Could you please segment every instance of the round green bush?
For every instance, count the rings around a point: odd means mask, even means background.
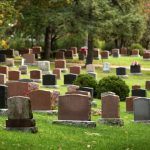
[[[115,94],[119,96],[121,101],[124,101],[125,100],[128,95],[129,97],[129,88],[127,84],[119,77],[115,76],[107,76],[109,77],[105,77],[99,81],[99,82],[96,89],[97,93],[97,97],[100,98],[101,93],[110,91],[115,93],[117,93]]]
[[[80,74],[73,83],[73,84],[77,85],[81,87],[90,87],[94,89],[94,98],[96,96],[96,92],[97,82],[95,79],[95,78],[88,74]]]

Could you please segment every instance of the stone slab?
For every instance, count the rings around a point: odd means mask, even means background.
[[[84,121],[70,120],[55,120],[51,123],[55,124],[64,125],[76,126],[83,127],[95,128],[96,126],[96,122],[94,121]]]

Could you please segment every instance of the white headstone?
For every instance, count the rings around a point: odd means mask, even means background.
[[[87,65],[86,66],[86,71],[89,72],[95,72],[95,66],[93,64],[89,64]]]
[[[110,63],[106,62],[103,64],[103,72],[110,72]]]
[[[48,61],[38,61],[38,66],[41,71],[42,69],[42,74],[47,74],[51,73],[50,68],[50,62]]]

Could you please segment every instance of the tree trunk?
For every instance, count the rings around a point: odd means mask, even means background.
[[[93,54],[94,44],[93,39],[93,35],[90,31],[88,34],[88,54],[86,60],[86,66],[88,64],[92,64],[93,62]]]
[[[44,48],[45,46],[44,51],[44,59],[48,59],[47,60],[50,58],[51,46],[51,28],[49,25],[47,28],[46,26],[45,39],[45,44]]]

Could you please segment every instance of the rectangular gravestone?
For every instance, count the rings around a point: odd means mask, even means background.
[[[54,87],[55,88],[59,86],[57,86],[57,82],[56,75],[54,74],[45,74],[47,75],[43,75],[42,83],[44,87]]]
[[[77,75],[75,74],[65,74],[64,77],[64,84],[66,85],[73,84],[73,82],[77,77]]]
[[[30,79],[31,79],[35,82],[41,82],[42,78],[42,71],[40,70],[31,70],[30,73]]]
[[[0,109],[1,109],[7,108],[7,104],[8,90],[8,86],[4,85],[0,85]]]
[[[15,81],[20,80],[21,76],[21,72],[19,71],[8,71],[8,80],[13,81]]]
[[[130,73],[133,74],[141,74],[141,66],[139,65],[131,65],[130,68]]]
[[[103,72],[110,72],[110,63],[106,62],[103,64]]]
[[[147,97],[147,94],[145,89],[134,89],[136,90],[132,90],[132,96],[145,97]]]
[[[17,130],[21,131],[30,132],[34,133],[37,132],[37,129],[35,125],[35,120],[33,119],[33,115],[32,113],[30,99],[29,97],[15,96],[16,97],[12,97],[8,99],[8,120],[6,120],[6,129],[9,130]]]
[[[80,88],[76,90],[78,90],[90,92],[91,96],[92,100],[93,99],[94,93],[94,89],[90,87],[78,87]]]
[[[40,90],[37,90],[30,92],[29,95],[31,102],[32,110],[51,110],[52,106],[51,108],[51,99],[52,93],[50,91]]]
[[[4,54],[0,54],[0,63],[6,62],[6,55]]]
[[[50,68],[50,62],[48,61],[38,61],[38,66],[41,71],[42,69],[42,74],[47,74],[51,73]]]
[[[73,59],[73,51],[71,50],[67,50],[65,53],[65,58],[68,59]]]
[[[150,99],[148,98],[141,98],[143,97],[134,99],[134,121],[145,122],[150,122]]]
[[[79,66],[74,66],[70,67],[70,73],[71,73],[79,75],[81,70],[81,67]]]

